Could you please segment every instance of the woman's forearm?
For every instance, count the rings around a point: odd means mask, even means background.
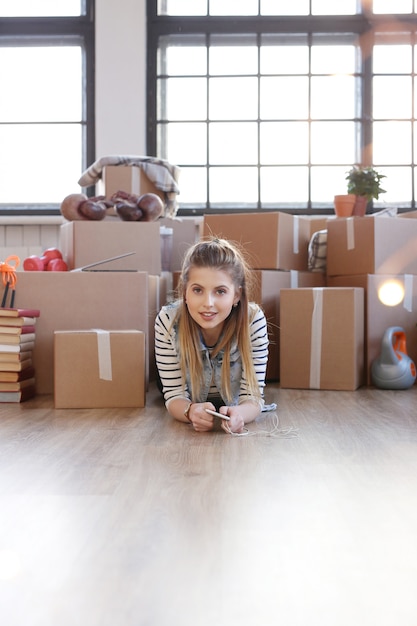
[[[169,403],[167,407],[168,413],[175,419],[182,422],[187,423],[191,422],[191,420],[185,413],[191,404],[190,400],[181,397],[177,397],[179,398],[172,399]]]
[[[245,424],[254,421],[258,417],[261,412],[260,404],[256,402],[248,400],[232,408],[238,410]]]

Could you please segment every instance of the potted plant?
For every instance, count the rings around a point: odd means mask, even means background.
[[[370,200],[379,198],[379,195],[386,192],[381,186],[381,180],[387,176],[378,173],[373,167],[353,166],[346,176],[346,180],[348,181],[347,188],[348,193],[356,196],[355,206],[352,214],[361,216],[366,213],[367,206]]]

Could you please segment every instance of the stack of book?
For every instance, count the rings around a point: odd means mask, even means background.
[[[34,309],[0,308],[0,402],[22,402],[34,396],[36,391],[35,382],[35,373],[32,356],[35,340],[36,321],[40,314],[40,310]]]

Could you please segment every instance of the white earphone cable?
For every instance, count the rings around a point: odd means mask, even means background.
[[[276,438],[293,438],[298,437],[298,428],[291,427],[284,429],[280,428],[278,415],[274,412],[271,416],[273,424],[273,428],[270,430],[250,430],[244,426],[244,431],[240,433],[232,432],[226,420],[223,420],[221,426],[225,432],[235,437],[246,436],[262,436]]]

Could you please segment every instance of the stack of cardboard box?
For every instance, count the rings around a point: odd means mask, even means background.
[[[401,217],[382,217],[369,215],[362,218],[346,218],[329,221],[328,227],[327,274],[327,286],[332,287],[362,287],[365,293],[365,384],[371,384],[371,367],[373,360],[379,356],[382,338],[387,328],[394,326],[400,326],[405,330],[407,342],[407,352],[415,363],[417,360],[417,219],[405,219]],[[397,285],[404,296],[396,302],[385,304],[381,296],[381,290],[390,285]]]
[[[162,271],[162,249],[165,240],[161,235],[161,226],[172,228],[172,269],[176,268],[180,262],[178,254],[196,240],[198,232],[194,224],[176,219],[165,218],[156,222],[123,222],[119,217],[106,217],[102,222],[82,221],[67,222],[61,226],[59,246],[70,272],[19,272],[18,307],[36,306],[43,312],[37,327],[37,340],[33,355],[34,364],[37,374],[37,394],[54,394],[57,408],[86,408],[91,407],[144,406],[145,396],[142,392],[155,375],[154,354],[154,319],[166,299],[168,273]],[[100,374],[103,359],[100,355],[97,330],[107,333],[110,348],[112,379],[102,380]],[[112,171],[112,184],[121,190],[123,182],[114,182],[115,171]],[[119,167],[122,178],[126,176],[126,167]],[[121,386],[124,390],[122,401],[120,394]],[[153,191],[148,183],[146,191]],[[124,353],[122,363],[118,355]],[[136,357],[138,353],[141,358],[139,363]],[[122,379],[129,385],[121,385]]]
[[[145,389],[156,374],[154,362],[154,319],[173,284],[172,277],[180,270],[184,251],[201,236],[214,235],[238,242],[246,252],[254,277],[254,299],[264,308],[269,325],[271,347],[266,380],[279,381],[282,387],[352,390],[370,383],[371,362],[378,356],[383,334],[388,326],[402,326],[406,332],[409,356],[417,362],[417,331],[415,313],[417,302],[417,220],[398,217],[312,218],[279,212],[263,213],[213,214],[204,216],[200,231],[194,221],[165,218],[156,222],[124,222],[116,217],[107,217],[101,222],[78,221],[65,223],[61,228],[60,248],[70,268],[69,272],[20,272],[17,305],[22,308],[34,306],[42,311],[37,330],[37,341],[33,356],[37,377],[37,393],[55,394],[58,380],[67,388],[80,389],[78,404],[85,405],[81,390],[88,386],[85,376],[80,379],[73,374],[81,369],[72,357],[61,356],[75,353],[68,342],[83,346],[84,362],[89,363],[96,379],[100,368],[98,340],[84,334],[87,330],[94,336],[98,330],[110,333],[109,343],[126,341],[113,334],[121,331],[133,333],[130,351],[143,344],[143,367],[137,373]],[[308,268],[308,247],[313,233],[327,228],[327,270],[312,273]],[[404,299],[394,306],[387,306],[379,299],[379,290],[390,279],[404,287]],[[169,272],[163,271],[161,263],[163,240],[161,226],[173,234]],[[116,395],[97,394],[93,405],[121,405]],[[132,386],[132,401],[136,406],[138,398]],[[118,376],[136,378],[120,372],[114,364]],[[59,406],[69,402],[56,399]],[[143,334],[143,341],[136,336],[138,332]]]
[[[267,380],[276,381],[282,377],[280,350],[283,334],[280,328],[281,306],[280,293],[287,288],[322,288],[325,284],[324,274],[308,272],[308,245],[313,233],[325,227],[326,219],[298,217],[282,212],[270,212],[272,213],[232,214],[220,214],[206,215],[204,219],[203,236],[213,235],[229,239],[238,243],[247,255],[249,264],[253,268],[255,288],[253,297],[262,307],[266,315],[269,326],[270,343],[267,373]]]
[[[267,373],[268,380],[280,379],[281,387],[340,390],[354,390],[364,384],[371,384],[371,364],[380,352],[382,337],[389,326],[401,326],[406,331],[408,354],[417,363],[417,219],[403,219],[416,217],[417,213],[393,217],[370,216],[350,218],[310,219],[277,212],[266,214],[211,215],[204,218],[204,234],[214,234],[238,241],[247,252],[258,281],[255,299],[263,306],[270,324],[271,347]],[[313,233],[323,228],[327,229],[327,266],[322,273],[308,272],[308,245]],[[381,301],[380,291],[391,280],[403,288],[404,296],[399,303],[389,306]]]

